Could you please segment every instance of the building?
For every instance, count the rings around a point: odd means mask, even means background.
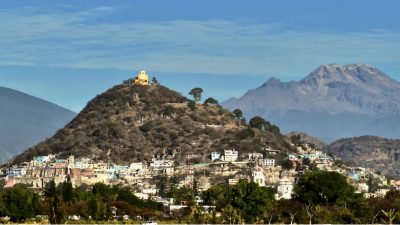
[[[265,177],[263,171],[264,170],[260,167],[256,166],[254,170],[253,172],[252,170],[252,181],[256,183],[260,186],[265,186]]]
[[[15,167],[8,168],[6,172],[6,175],[9,177],[20,177],[25,176],[27,172],[27,168],[26,167],[18,166],[13,166]]]
[[[264,166],[268,167],[272,167],[275,166],[275,159],[264,159]]]
[[[256,161],[260,159],[263,159],[263,154],[261,153],[249,153],[248,156],[248,160],[251,161]]]
[[[150,167],[155,170],[163,170],[164,168],[173,167],[174,165],[174,161],[172,160],[166,160],[153,158],[151,164],[150,162]]]
[[[275,195],[275,197],[277,200],[282,199],[291,199],[292,195],[293,187],[293,182],[286,178],[282,178],[284,179],[279,180],[277,187],[277,192]]]
[[[221,158],[221,153],[217,152],[211,152],[211,160],[213,161],[217,160]]]
[[[238,152],[235,150],[224,150],[224,156],[223,161],[230,162],[234,162],[238,160]]]
[[[147,71],[141,70],[137,75],[137,76],[134,80],[134,84],[145,85],[149,85],[149,77],[147,73],[145,72]]]

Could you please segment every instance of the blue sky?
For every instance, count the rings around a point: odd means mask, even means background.
[[[252,1],[216,0],[122,1],[72,1],[29,1],[1,0],[0,5],[0,86],[10,87],[56,103],[77,112],[92,98],[113,85],[131,77],[140,69],[146,69],[165,85],[185,94],[194,86],[202,86],[206,96],[212,96],[221,101],[231,97],[238,97],[249,89],[258,87],[272,76],[285,80],[299,80],[321,64],[337,63],[342,64],[365,63],[374,65],[395,79],[400,81],[400,12],[400,2],[395,0],[378,1],[366,0],[268,0]]]

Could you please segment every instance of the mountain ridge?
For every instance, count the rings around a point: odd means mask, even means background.
[[[258,114],[280,126],[285,133],[294,130],[302,130],[315,136],[321,137],[319,130],[306,124],[311,120],[320,120],[322,125],[333,131],[323,135],[332,140],[348,136],[356,136],[365,135],[364,131],[371,131],[373,135],[395,138],[400,136],[395,133],[400,130],[387,122],[388,118],[393,118],[397,122],[400,118],[400,83],[373,66],[362,64],[350,64],[343,66],[337,64],[321,65],[299,81],[293,81],[283,82],[275,78],[271,78],[259,87],[248,91],[242,97],[222,102],[223,106],[229,109],[241,108],[247,118]],[[341,132],[339,127],[334,127],[345,117],[357,120],[353,129],[349,123],[348,132]],[[375,132],[370,128],[382,120],[388,127],[379,127],[380,132]],[[295,114],[305,122],[296,121]],[[360,118],[364,121],[357,122]],[[286,121],[290,121],[292,125]]]
[[[2,155],[1,161],[4,162],[29,147],[41,141],[50,136],[74,117],[76,113],[50,102],[10,88],[0,87],[0,116],[0,151]]]
[[[340,139],[332,143],[327,146],[327,151],[338,156],[346,163],[350,163],[354,165],[370,168],[376,171],[379,171],[391,178],[398,179],[400,178],[398,172],[400,169],[400,164],[398,163],[400,160],[400,139],[391,139],[368,135],[356,137]]]

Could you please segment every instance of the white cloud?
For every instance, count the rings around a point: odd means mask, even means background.
[[[305,32],[284,30],[279,24],[252,24],[221,20],[193,21],[141,22],[130,21],[118,23],[97,22],[98,17],[107,14],[117,13],[118,9],[107,7],[101,7],[76,13],[60,12],[38,12],[32,8],[16,11],[0,11],[0,45],[1,51],[0,64],[13,64],[70,67],[75,68],[115,68],[127,70],[143,68],[164,72],[225,74],[229,75],[246,74],[300,75],[309,72],[319,64],[363,62],[378,65],[397,65],[400,57],[400,34],[379,30],[365,33]]]

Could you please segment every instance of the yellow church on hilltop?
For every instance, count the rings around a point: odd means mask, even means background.
[[[147,85],[151,84],[149,82],[149,77],[145,70],[143,70],[139,71],[139,72],[134,80],[134,84],[143,85]]]

